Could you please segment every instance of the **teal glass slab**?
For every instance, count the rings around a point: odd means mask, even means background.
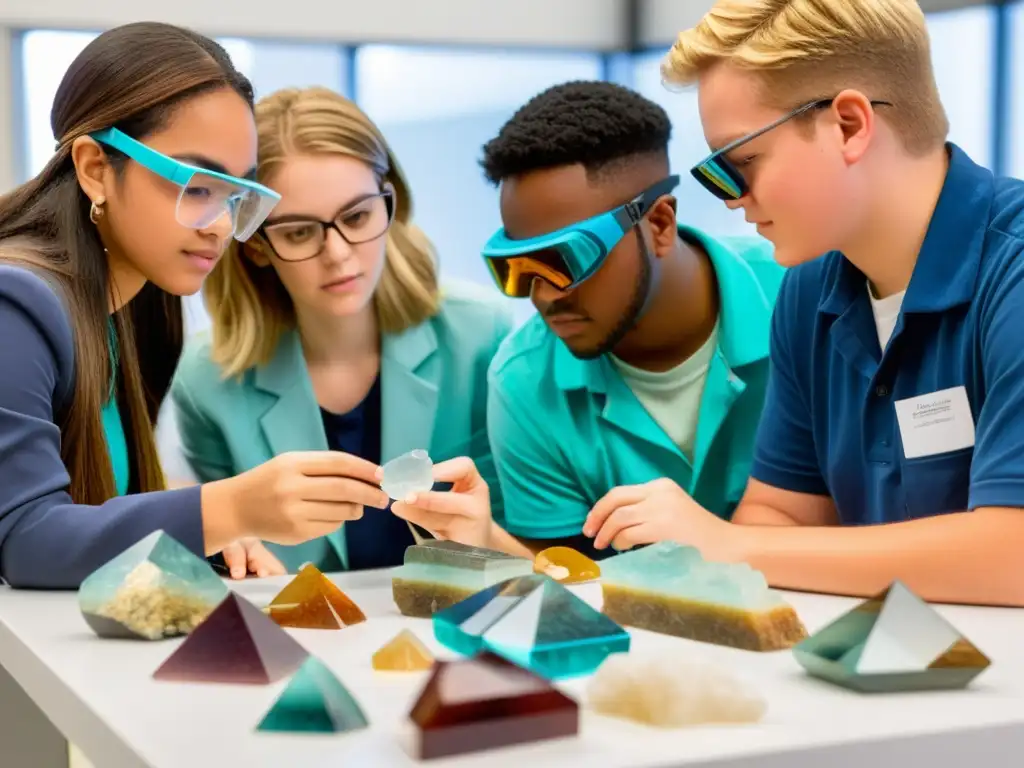
[[[546,575],[532,574],[494,585],[433,616],[433,625],[436,639],[450,649],[466,655],[489,651],[548,680],[555,680],[590,674],[611,654],[629,652],[631,635],[613,620],[594,609],[564,586]]]
[[[257,731],[270,732],[316,733],[345,733],[368,727],[368,721],[362,709],[348,690],[324,664],[314,657],[309,657],[296,671],[279,697],[273,704],[257,727]]]
[[[708,643],[761,652],[789,649],[807,636],[805,627],[793,608],[776,592],[769,587],[763,574],[744,563],[705,562],[697,549],[674,542],[661,542],[617,555],[601,561],[602,612],[619,624]]]
[[[101,637],[135,638],[152,640],[189,634],[227,597],[229,590],[225,582],[203,558],[198,557],[161,529],[150,534],[96,570],[83,581],[78,591],[79,608],[88,625]]]
[[[931,606],[897,580],[887,590],[857,606],[794,647],[793,652],[796,659],[809,674],[837,685],[861,692],[872,693],[963,688],[990,665],[990,660]]]
[[[403,565],[392,571],[393,600],[405,616],[428,617],[492,585],[533,572],[533,560],[496,551],[459,544],[451,541],[430,540],[407,548]]]
[[[763,611],[785,604],[781,597],[770,589],[763,574],[744,563],[722,563],[705,561],[697,548],[666,541],[619,554],[601,561],[602,584],[637,591],[676,597],[690,601],[731,607],[740,610]]]

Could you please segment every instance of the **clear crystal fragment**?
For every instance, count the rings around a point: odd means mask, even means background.
[[[421,449],[416,449],[393,459],[383,465],[383,478],[381,482],[381,487],[393,500],[401,500],[412,494],[430,490],[433,486],[433,464],[427,452]]]

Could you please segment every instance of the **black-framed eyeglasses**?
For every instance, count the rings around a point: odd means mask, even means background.
[[[262,227],[261,231],[277,257],[284,261],[295,262],[315,258],[323,251],[329,230],[333,229],[350,245],[357,245],[375,240],[383,236],[391,226],[395,212],[394,188],[389,184],[384,184],[379,193],[365,197],[348,206],[332,220],[325,221],[303,217],[284,217]]]
[[[837,97],[825,98],[805,103],[766,126],[733,141],[714,152],[691,169],[691,174],[706,189],[720,199],[728,201],[741,199],[749,190],[746,180],[737,167],[725,157],[726,154],[796,117],[812,110],[830,107]],[[890,102],[878,100],[871,100],[872,105],[893,106]]]

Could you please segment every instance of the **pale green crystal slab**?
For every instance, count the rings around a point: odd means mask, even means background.
[[[761,611],[786,604],[784,600],[768,586],[763,574],[744,563],[721,563],[705,561],[697,548],[666,541],[617,555],[601,562],[602,582],[630,589],[671,595],[693,601],[733,607],[738,609]]]
[[[517,557],[500,552],[464,545],[449,541],[430,540],[406,549],[404,564],[392,571],[394,600],[402,613],[410,616],[427,617],[489,586],[517,576],[527,575],[533,572],[532,560]]]
[[[705,562],[697,549],[674,542],[661,542],[614,556],[601,562],[602,578],[603,612],[620,624],[699,641],[756,651],[770,651],[790,648],[806,637],[806,630],[793,608],[768,586],[763,574],[742,563]]]

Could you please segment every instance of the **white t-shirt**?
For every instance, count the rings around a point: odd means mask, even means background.
[[[648,413],[686,457],[692,463],[702,396],[710,364],[717,346],[718,329],[717,325],[705,343],[689,358],[670,370],[662,372],[653,372],[639,369],[620,360],[613,355],[609,356],[613,364]]]
[[[894,331],[905,295],[905,290],[882,299],[877,299],[872,288],[869,283],[867,287],[881,350],[884,352]]]

